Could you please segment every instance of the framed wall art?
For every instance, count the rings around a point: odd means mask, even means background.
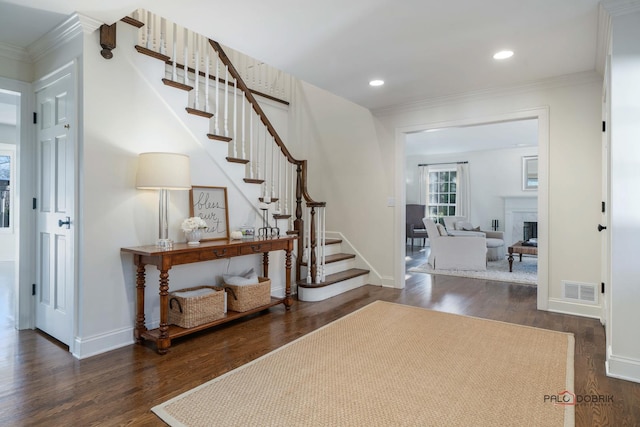
[[[207,223],[207,227],[204,231],[202,241],[228,239],[229,237],[229,224],[227,204],[227,191],[226,187],[191,186],[190,195],[190,216],[197,216],[203,219]]]

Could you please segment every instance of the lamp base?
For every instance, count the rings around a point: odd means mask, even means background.
[[[166,250],[172,249],[173,247],[173,241],[170,239],[158,239],[156,242],[156,247]]]

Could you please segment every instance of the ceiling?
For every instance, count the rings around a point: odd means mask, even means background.
[[[112,0],[108,2],[93,0],[0,0],[0,43],[26,48],[75,11],[107,23],[114,22],[137,8],[145,8],[315,85],[375,111],[429,99],[508,86],[520,85],[578,72],[595,72],[598,29],[598,0],[484,0],[459,0],[448,2],[433,0],[324,0],[320,2],[305,2],[298,0],[248,0],[237,2],[213,0]],[[537,145],[537,125],[535,119],[479,126],[463,127],[407,135],[406,154],[438,154]],[[492,54],[501,49],[512,49],[516,54],[510,59],[499,62],[492,59]],[[384,86],[372,88],[367,82],[375,78],[386,80]]]
[[[75,11],[107,23],[112,23],[138,7],[145,8],[304,80],[370,109],[379,110],[427,99],[500,87],[518,85],[567,74],[594,71],[596,67],[598,0],[484,0],[458,0],[445,2],[437,0],[326,0],[313,2],[296,0],[248,0],[232,2],[217,0],[56,0],[0,0],[0,42],[22,47],[27,46]],[[491,59],[494,52],[507,47],[516,53],[511,59],[500,62]],[[375,77],[385,80],[385,86],[371,88],[367,82]]]

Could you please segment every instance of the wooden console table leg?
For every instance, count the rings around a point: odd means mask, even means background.
[[[142,335],[147,329],[145,325],[145,314],[144,310],[145,300],[145,264],[141,262],[140,256],[136,255],[134,259],[134,262],[137,267],[136,280],[136,320],[134,332],[134,337],[137,344],[142,344],[143,340]]]
[[[262,277],[268,278],[269,276],[269,254],[268,252],[264,252],[263,255],[263,272],[264,276]]]
[[[289,310],[293,302],[291,295],[291,270],[292,264],[291,260],[292,248],[292,244],[291,247],[286,250],[285,261],[285,284],[286,282],[285,291],[285,296],[284,303],[287,311]]]
[[[161,269],[160,272],[159,293],[160,297],[160,314],[159,337],[157,343],[157,352],[160,354],[165,354],[172,343],[168,335],[168,295],[169,283],[168,276],[169,278],[168,269]]]

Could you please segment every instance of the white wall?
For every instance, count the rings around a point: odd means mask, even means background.
[[[388,249],[394,238],[393,229],[393,207],[387,206],[388,198],[392,196],[393,168],[390,157],[378,138],[375,121],[369,110],[307,83],[300,81],[293,92],[290,137],[295,153],[309,161],[309,191],[314,200],[327,202],[326,214],[327,230],[339,232],[354,246],[371,271],[369,283],[393,286],[394,264]]]
[[[493,219],[499,219],[499,230],[504,230],[504,196],[519,197],[525,196],[532,197],[537,196],[537,191],[523,191],[521,182],[522,172],[522,156],[538,155],[536,146],[526,148],[512,148],[497,150],[491,150],[452,154],[428,155],[419,155],[407,156],[405,172],[406,176],[406,203],[419,203],[420,179],[419,164],[432,163],[453,163],[461,161],[468,161],[470,178],[470,223],[490,231]]]
[[[100,57],[97,32],[86,37],[83,57],[84,79],[84,140],[81,152],[81,206],[83,227],[79,250],[82,254],[79,303],[81,308],[78,338],[79,356],[83,357],[132,342],[135,301],[135,273],[132,256],[120,253],[120,248],[153,243],[157,238],[158,192],[137,190],[135,186],[137,154],[148,151],[168,151],[189,154],[193,185],[228,187],[230,230],[257,220],[256,208],[259,186],[254,186],[253,194],[246,196],[238,186],[252,186],[229,179],[226,168],[245,168],[234,164],[226,164],[227,144],[206,139],[208,124],[206,119],[190,116],[185,112],[187,97],[184,92],[162,85],[164,67],[163,62],[135,53],[132,27],[118,22],[118,46],[111,61]],[[257,255],[174,267],[170,272],[171,290],[206,284],[219,284],[223,273],[240,273],[251,267],[261,272],[261,257]],[[171,191],[170,237],[176,241],[185,241],[179,229],[181,221],[189,215],[188,192]],[[158,269],[148,266],[146,291],[147,321],[150,327],[156,327],[159,320],[158,291]],[[284,280],[283,272],[284,256],[275,253],[270,256],[270,274],[276,294],[283,292]],[[214,162],[209,156],[209,152],[220,155]],[[164,96],[176,102],[169,105],[163,100]],[[276,122],[274,126],[286,129],[286,124]],[[184,124],[193,125],[196,130],[191,130]]]
[[[543,227],[549,227],[549,309],[599,317],[599,307],[586,307],[561,301],[561,280],[595,284],[600,282],[600,241],[596,227],[599,220],[600,194],[600,104],[601,80],[592,75],[579,74],[560,80],[538,85],[535,89],[496,92],[494,97],[490,95],[461,97],[426,103],[399,111],[379,112],[378,118],[387,135],[382,132],[380,146],[391,147],[396,144],[395,133],[397,129],[438,127],[435,124],[459,121],[470,121],[502,116],[510,113],[549,107],[549,192],[548,201],[549,217]],[[400,201],[404,195],[396,194],[396,199]],[[388,248],[394,242],[385,242]],[[495,172],[499,174],[503,168],[498,168]],[[404,182],[398,188],[404,189]]]
[[[612,22],[613,36],[611,67],[611,207],[610,216],[612,281],[610,288],[610,313],[608,321],[611,334],[607,351],[607,369],[609,375],[640,382],[640,341],[638,337],[638,326],[640,322],[640,287],[638,283],[640,268],[638,261],[638,242],[640,238],[640,148],[638,142],[640,138],[640,74],[640,12],[628,15],[614,17]]]

